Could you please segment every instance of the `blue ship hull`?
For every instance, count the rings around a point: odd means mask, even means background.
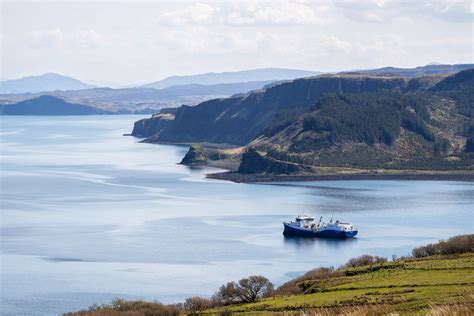
[[[289,225],[283,222],[284,228],[284,232],[282,233],[286,236],[312,237],[315,238],[351,238],[356,236],[358,232],[357,230],[351,231],[343,231],[329,230],[319,231],[315,232],[311,230],[297,228]]]

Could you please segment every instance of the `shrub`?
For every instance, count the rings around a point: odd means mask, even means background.
[[[412,250],[412,257],[418,258],[441,254],[456,254],[470,252],[474,252],[474,233],[469,235],[463,235],[452,237],[445,241],[442,240],[437,243],[424,246],[416,248]]]
[[[115,299],[109,304],[99,306],[95,305],[91,306],[87,311],[85,310],[77,312],[64,314],[67,316],[85,316],[108,315],[112,316],[119,315],[148,316],[156,315],[163,316],[176,316],[180,314],[180,310],[177,306],[167,305],[157,302],[148,302],[140,300],[133,301],[129,301],[122,299]]]
[[[308,290],[308,286],[314,288],[315,284],[311,282],[309,283],[304,281],[322,280],[345,275],[341,271],[336,270],[332,267],[327,268],[325,267],[321,267],[309,271],[303,275],[287,282],[278,288],[275,292],[275,294],[280,295],[289,295],[300,294],[304,293]]]
[[[214,294],[213,299],[223,305],[227,305],[235,303],[244,303],[254,302],[263,297],[267,296],[273,292],[274,288],[272,283],[266,277],[254,275],[247,278],[243,278],[237,282],[230,282],[220,287],[218,291]]]
[[[218,291],[214,294],[212,298],[213,300],[218,302],[222,305],[228,305],[239,302],[239,295],[238,284],[235,282],[229,282],[226,284],[221,286]]]
[[[311,280],[318,279],[326,279],[332,277],[341,276],[342,274],[338,271],[334,271],[336,270],[332,267],[327,268],[325,267],[321,267],[309,271],[302,276],[302,278],[307,279],[313,279]]]
[[[242,302],[253,302],[272,293],[274,289],[273,285],[266,277],[254,275],[247,278],[242,278],[244,279],[239,280],[239,288],[240,298]]]
[[[340,268],[344,268],[357,267],[371,265],[378,263],[385,262],[387,261],[387,258],[376,256],[366,255],[362,255],[362,256],[350,259],[347,263]]]
[[[195,296],[197,297],[191,297],[186,299],[184,303],[184,309],[189,312],[192,313],[197,313],[203,310],[211,308],[215,305],[211,299]]]

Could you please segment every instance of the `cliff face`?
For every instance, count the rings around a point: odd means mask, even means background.
[[[408,79],[404,78],[351,75],[337,76],[323,76],[290,81],[242,96],[207,101],[194,107],[183,106],[174,113],[174,119],[165,122],[163,113],[151,119],[140,121],[134,134],[140,134],[140,129],[146,130],[146,136],[152,135],[147,141],[194,142],[226,143],[244,145],[248,150],[234,159],[241,159],[239,174],[293,174],[310,173],[321,167],[340,168],[372,168],[440,170],[474,170],[474,157],[472,153],[474,141],[474,132],[472,116],[474,104],[474,70],[467,70],[448,77],[437,76]],[[211,158],[195,150],[190,150],[186,161],[205,161]]]
[[[271,87],[263,91],[254,92],[244,96],[221,99],[210,100],[193,107],[183,106],[177,110],[174,122],[164,127],[160,124],[150,124],[150,129],[142,135],[154,135],[151,141],[229,143],[242,145],[247,143],[259,135],[272,121],[276,113],[286,109],[307,108],[314,106],[322,94],[330,92],[337,93],[356,93],[382,91],[398,91],[402,92],[419,88],[427,83],[418,78],[410,80],[402,78],[349,75],[343,76],[324,76],[294,80]]]
[[[209,158],[207,154],[204,150],[200,145],[195,144],[191,146],[190,147],[188,151],[180,163],[180,164],[189,165],[203,163],[205,163]]]
[[[134,127],[132,133],[133,136],[143,138],[152,136],[160,133],[164,129],[172,124],[175,118],[173,114],[164,113],[162,114],[153,115],[151,119],[142,119],[134,123]]]

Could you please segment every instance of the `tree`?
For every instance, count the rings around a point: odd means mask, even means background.
[[[223,305],[229,305],[235,303],[239,303],[240,301],[240,293],[238,284],[235,282],[229,282],[226,284],[221,286],[218,291],[214,294],[213,299]]]
[[[261,298],[266,296],[273,292],[274,286],[268,279],[262,276],[253,275],[247,278],[243,278],[237,282],[230,282],[220,287],[218,292],[214,293],[213,299],[223,305],[228,305],[238,303],[245,303],[254,302]]]
[[[254,302],[259,299],[273,292],[274,286],[266,277],[254,275],[247,278],[242,278],[244,279],[239,280],[239,286],[238,288],[240,300],[247,303]]]

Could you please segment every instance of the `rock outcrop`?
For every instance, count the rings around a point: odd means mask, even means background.
[[[173,122],[175,118],[173,114],[167,113],[158,113],[160,114],[155,114],[149,119],[142,119],[134,123],[134,127],[131,135],[142,138],[150,137],[154,135],[159,135],[162,130],[167,127]]]
[[[194,144],[190,146],[188,151],[180,163],[180,164],[189,165],[201,164],[219,160],[225,159],[229,156],[216,149],[206,148],[198,144]]]
[[[311,169],[297,164],[283,161],[280,161],[270,157],[263,155],[256,150],[251,148],[242,155],[241,163],[237,172],[243,174],[292,174],[307,171]]]

